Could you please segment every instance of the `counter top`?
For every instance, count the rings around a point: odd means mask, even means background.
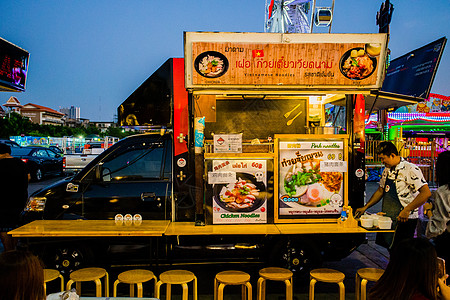
[[[141,225],[116,225],[114,220],[36,220],[7,233],[15,237],[88,237],[121,236],[162,236],[166,230],[170,222],[167,220],[143,220]]]
[[[357,233],[380,232],[394,232],[394,230],[381,230],[373,229],[367,230],[359,226],[351,228],[340,226],[336,223],[317,223],[261,224],[227,224],[199,226],[195,226],[195,222],[171,222],[167,220],[144,220],[141,225],[115,225],[114,220],[37,220],[9,232],[7,233],[15,237],[105,237],[134,236],[160,236],[165,235],[169,236],[184,235],[223,235],[246,234],[267,235],[290,234],[315,234],[338,233]]]

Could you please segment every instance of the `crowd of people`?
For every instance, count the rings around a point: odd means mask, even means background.
[[[450,300],[450,287],[446,285],[448,269],[439,274],[438,256],[450,264],[450,150],[439,154],[436,164],[436,175],[439,186],[433,197],[420,169],[400,156],[396,146],[390,142],[382,142],[376,150],[385,167],[378,188],[366,204],[355,211],[356,217],[364,213],[367,209],[382,200],[382,211],[393,219],[394,233],[378,233],[376,242],[390,250],[390,260],[384,273],[369,292],[369,299],[391,299],[432,300],[441,299]],[[19,159],[12,158],[9,146],[0,143],[0,201],[3,208],[0,214],[0,237],[5,249],[0,256],[0,300],[41,300],[46,298],[43,288],[43,267],[39,259],[31,253],[15,250],[16,242],[5,233],[18,226],[19,213],[25,205],[29,175],[25,164]],[[426,230],[427,239],[414,237],[419,215],[417,209],[423,205],[429,220]]]

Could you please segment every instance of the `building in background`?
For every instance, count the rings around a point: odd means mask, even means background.
[[[42,125],[64,125],[64,120],[65,114],[44,106],[39,105],[31,103],[29,103],[20,108],[20,113],[22,116],[27,117],[34,123]]]
[[[89,123],[100,129],[101,132],[106,132],[109,127],[114,127],[115,125],[115,123],[113,122],[106,122],[102,121],[94,122],[96,121],[92,121]]]
[[[69,108],[60,108],[60,112],[65,114],[69,120],[70,119],[79,120],[80,118],[80,107],[76,107],[72,106]]]

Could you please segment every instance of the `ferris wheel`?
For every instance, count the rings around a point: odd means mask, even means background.
[[[265,9],[265,32],[288,33],[312,33],[314,27],[328,27],[328,31],[331,32],[331,27],[334,4],[334,0],[332,0],[332,3],[327,5],[318,5],[319,0],[266,0]]]

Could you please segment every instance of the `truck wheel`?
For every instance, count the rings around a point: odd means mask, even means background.
[[[42,178],[43,177],[42,172],[40,168],[37,168],[35,171],[34,176],[34,178],[36,181],[40,181]]]
[[[269,264],[291,270],[294,274],[295,277],[301,280],[309,280],[309,272],[313,269],[321,265],[321,256],[319,251],[315,245],[314,242],[308,239],[298,239],[294,241],[289,239],[278,242],[273,248],[269,260]]]
[[[47,268],[52,268],[57,270],[64,276],[68,276],[72,272],[78,269],[89,266],[93,261],[93,255],[92,251],[88,248],[82,246],[62,245],[51,248],[47,248],[44,253],[44,262]]]

